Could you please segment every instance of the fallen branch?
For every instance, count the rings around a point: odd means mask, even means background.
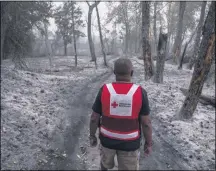
[[[140,65],[144,66],[144,64],[140,63],[136,60],[133,60]]]
[[[167,61],[173,59],[172,55],[171,57],[166,58],[165,61]]]
[[[213,105],[211,106],[215,107],[215,98],[214,97],[210,97],[205,95],[201,95],[199,98],[199,102],[205,105]],[[188,89],[182,88],[180,88],[180,89],[185,96],[187,95]]]

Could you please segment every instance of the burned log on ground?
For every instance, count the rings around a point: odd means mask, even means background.
[[[214,107],[216,106],[215,103],[215,99],[216,98],[205,95],[202,94],[199,98],[199,102],[205,105],[210,105]],[[180,89],[185,96],[187,96],[188,92],[188,89],[182,88],[180,88]]]

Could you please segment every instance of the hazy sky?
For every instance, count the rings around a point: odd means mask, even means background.
[[[107,7],[106,6],[105,2],[100,2],[98,6],[99,14],[100,14],[101,24],[104,24],[104,20],[106,19],[106,15],[108,11]],[[83,19],[86,25],[87,26],[87,22],[86,24],[88,13],[88,6],[86,2],[77,2],[77,3],[80,7],[83,12]],[[50,23],[49,30],[50,30],[54,32],[55,32],[57,28],[55,22],[56,21],[52,18],[50,19]],[[97,26],[97,19],[96,14],[96,10],[95,8],[92,14],[92,24],[95,26]],[[98,30],[93,27],[92,26],[92,30],[93,34],[96,34],[97,36]],[[53,2],[55,6],[58,6],[63,4],[63,2]],[[82,30],[87,36],[87,27],[84,28]],[[110,24],[105,27],[108,29],[112,29],[112,28],[111,24]]]

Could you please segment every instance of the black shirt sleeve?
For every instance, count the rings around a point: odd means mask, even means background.
[[[139,115],[143,115],[141,116],[145,115],[149,115],[150,111],[149,103],[147,93],[142,87],[141,91],[142,89],[142,105]]]
[[[101,96],[103,87],[101,87],[96,97],[94,104],[93,103],[92,109],[94,112],[99,114],[102,115],[102,111]]]

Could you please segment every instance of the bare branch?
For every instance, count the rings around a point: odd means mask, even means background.
[[[193,38],[195,34],[196,32],[197,34],[198,26],[199,25],[197,25],[190,38],[188,42],[188,45],[190,43]]]
[[[170,3],[172,2],[167,2],[163,7],[158,10],[157,10],[156,14],[159,14],[160,11]]]
[[[87,0],[86,2],[90,8],[90,6],[91,6]]]
[[[92,6],[91,4],[92,8],[94,8],[101,2],[99,1],[95,1],[95,2]]]

